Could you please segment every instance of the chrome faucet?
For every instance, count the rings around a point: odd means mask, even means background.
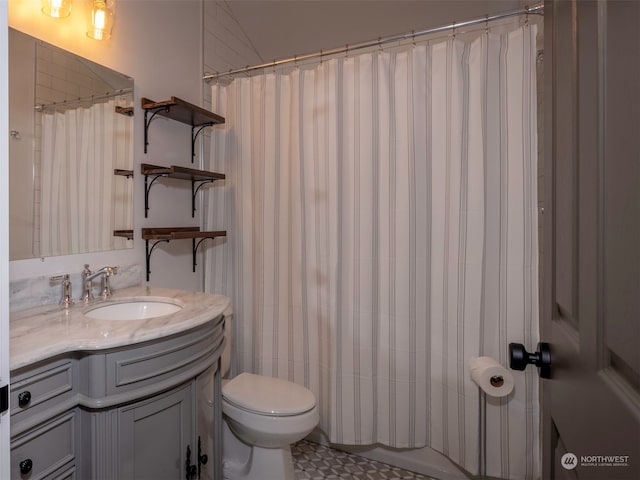
[[[85,304],[94,299],[92,280],[101,275],[102,279],[101,294],[102,299],[106,299],[110,297],[111,293],[109,280],[109,276],[117,274],[117,267],[113,267],[107,266],[100,269],[95,272],[90,271],[88,264],[85,264],[82,272],[83,294],[80,300]]]

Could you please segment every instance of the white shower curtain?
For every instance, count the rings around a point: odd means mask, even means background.
[[[307,386],[316,393],[321,411],[320,427],[332,442],[343,444],[380,444],[404,448],[428,446],[443,453],[472,473],[479,473],[479,392],[468,373],[469,358],[488,354],[507,366],[508,342],[520,342],[534,350],[538,339],[537,166],[535,59],[536,27],[527,25],[505,34],[485,33],[469,43],[458,39],[391,52],[376,52],[327,61],[314,67],[235,80],[227,87],[213,86],[213,109],[226,117],[227,124],[213,133],[211,169],[227,173],[226,185],[210,191],[206,227],[228,229],[228,237],[207,250],[206,290],[232,296],[235,372],[248,371],[285,378]],[[505,478],[539,478],[538,384],[535,369],[515,373],[515,392],[507,398],[487,401],[487,475]]]
[[[133,118],[115,112],[116,100],[111,100],[85,108],[70,109],[62,112],[44,113],[42,117],[41,167],[40,256],[59,255],[125,248],[128,240],[113,236],[113,229],[133,229],[132,209],[133,181],[124,177],[114,177],[114,169],[133,169],[133,151],[131,138],[133,133]]]

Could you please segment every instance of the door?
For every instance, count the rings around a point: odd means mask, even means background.
[[[1,388],[9,385],[9,277],[8,272],[9,260],[9,229],[8,187],[9,183],[8,158],[8,98],[8,41],[7,2],[1,2],[0,7],[0,133],[5,136],[0,142],[0,394],[8,401],[8,393]],[[9,478],[9,447],[10,441],[9,418],[9,411],[0,411],[0,478]]]
[[[594,1],[545,1],[545,173],[542,309],[542,339],[552,345],[552,378],[543,382],[543,479],[640,479],[640,85],[640,1]]]

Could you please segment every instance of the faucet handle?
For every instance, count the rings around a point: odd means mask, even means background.
[[[83,293],[80,299],[84,305],[94,299],[94,295],[93,295],[91,278],[92,272],[89,267],[89,264],[85,264],[82,273],[81,271]]]
[[[69,274],[64,274],[56,276],[50,277],[50,282],[56,282],[61,281],[63,290],[61,299],[59,305],[67,309],[75,303],[72,298],[72,285],[69,278]]]
[[[103,300],[110,298],[112,294],[110,284],[110,276],[117,275],[118,271],[118,267],[114,266],[115,267],[105,267],[101,270],[106,270],[102,275],[102,279],[101,296]]]

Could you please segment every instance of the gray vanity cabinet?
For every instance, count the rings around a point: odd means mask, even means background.
[[[17,480],[60,479],[151,480],[212,479],[219,478],[220,399],[219,360],[223,345],[223,317],[218,318],[182,333],[142,343],[107,350],[71,353],[12,372],[11,417],[11,478]]]

